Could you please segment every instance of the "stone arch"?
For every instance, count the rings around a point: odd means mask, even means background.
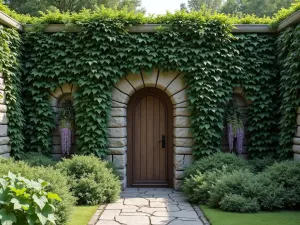
[[[248,108],[249,106],[252,102],[246,99],[244,89],[241,87],[234,87],[233,90],[232,96],[237,102],[239,107],[244,113],[245,118],[244,119],[245,133],[244,146],[244,150],[242,154],[243,157],[247,158],[248,153],[248,141],[249,137],[248,130],[248,112],[247,114]],[[228,151],[229,147],[228,148],[227,130],[225,125],[225,129],[224,132],[225,134],[222,141],[222,147],[223,151]]]
[[[61,158],[63,155],[61,149],[60,138],[60,134],[58,124],[58,115],[62,104],[65,100],[74,98],[73,97],[73,93],[75,93],[77,89],[77,86],[70,84],[63,84],[55,89],[54,91],[49,92],[49,99],[50,105],[52,108],[56,116],[55,115],[55,120],[56,126],[51,133],[52,147],[51,153],[54,158]],[[76,150],[76,146],[74,143],[71,150],[71,153],[74,153]]]
[[[174,155],[173,160],[174,160],[173,185],[175,189],[179,189],[183,181],[183,174],[185,167],[189,165],[193,162],[192,151],[192,147],[193,143],[192,134],[190,130],[190,113],[188,109],[187,87],[184,81],[183,76],[180,72],[174,71],[163,72],[158,69],[154,69],[150,72],[142,71],[141,74],[130,74],[119,81],[114,85],[112,92],[112,107],[110,117],[108,124],[108,139],[109,151],[108,160],[113,162],[117,168],[122,180],[123,188],[127,186],[126,182],[127,178],[126,168],[127,162],[127,105],[131,96],[137,91],[146,87],[152,87],[157,88],[165,92],[170,98],[173,105],[173,140],[174,146],[173,151]]]
[[[294,160],[300,161],[300,105],[297,109],[297,115],[296,119],[297,129],[295,135],[295,137],[293,139],[293,145],[292,149],[294,154]]]

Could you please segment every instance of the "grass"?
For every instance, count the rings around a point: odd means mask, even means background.
[[[267,212],[263,212],[250,214],[234,213],[224,212],[216,209],[212,209],[206,206],[202,205],[200,206],[204,213],[211,223],[211,225],[300,225],[300,211],[289,211]]]
[[[72,212],[70,223],[69,221],[68,225],[87,225],[89,221],[95,213],[98,207],[99,206],[78,206],[74,207],[73,214]]]

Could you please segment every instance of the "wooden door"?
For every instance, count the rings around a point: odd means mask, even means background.
[[[172,120],[168,120],[170,116],[170,106],[165,93],[155,88],[146,88],[136,93],[129,105],[128,112],[129,132],[128,137],[129,141],[128,146],[129,165],[128,170],[130,181],[129,186],[169,186],[171,182],[169,177],[170,169],[170,148],[171,140],[170,135],[171,131],[168,125],[172,124]]]

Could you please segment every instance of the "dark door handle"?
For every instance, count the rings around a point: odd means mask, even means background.
[[[162,148],[165,148],[166,142],[166,140],[165,135],[162,135],[162,140],[158,141],[162,143]]]

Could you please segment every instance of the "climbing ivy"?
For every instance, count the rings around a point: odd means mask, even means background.
[[[276,152],[277,106],[276,99],[278,80],[274,49],[275,38],[271,36],[248,34],[235,36],[231,34],[232,25],[222,16],[201,16],[189,15],[182,12],[160,18],[160,22],[164,24],[156,33],[128,33],[127,28],[132,25],[140,24],[144,22],[133,15],[127,16],[110,15],[110,11],[105,16],[95,17],[91,20],[75,21],[82,26],[82,31],[77,33],[62,32],[50,34],[38,32],[27,32],[24,36],[25,47],[24,62],[24,113],[26,117],[26,125],[24,130],[27,150],[47,153],[51,151],[50,133],[54,125],[54,114],[49,104],[49,92],[65,83],[77,85],[78,89],[74,96],[78,141],[78,151],[83,154],[93,154],[103,157],[107,152],[106,126],[110,108],[111,90],[113,85],[121,78],[130,73],[140,74],[141,70],[148,71],[158,67],[161,71],[177,70],[184,74],[185,80],[188,87],[188,98],[192,113],[191,122],[195,143],[193,152],[197,158],[208,155],[221,149],[220,141],[224,132],[224,107],[232,97],[233,87],[239,86],[244,87],[247,99],[253,102],[250,106],[249,112],[250,116],[250,145],[249,150],[252,156],[260,156]]]
[[[300,84],[300,62],[299,64],[300,50],[299,52],[300,46],[299,38],[300,32],[300,26],[288,28],[282,33],[280,35],[277,42],[280,68],[281,74],[281,86],[280,84],[281,99],[282,101],[280,109],[281,114],[280,127],[281,131],[280,136],[281,154],[284,155],[291,153],[292,145],[292,138],[294,135],[297,127],[296,120],[297,113],[297,109],[300,105],[300,98],[299,94]]]
[[[23,113],[21,105],[22,105],[21,93],[22,89],[21,82],[20,54],[21,46],[21,39],[19,33],[13,29],[5,28],[2,26],[0,26],[0,57],[1,71],[3,74],[5,82],[5,96],[7,107],[7,116],[9,120],[9,126],[8,133],[10,138],[10,142],[13,153],[16,157],[19,157],[23,150],[24,142],[24,138],[22,134],[22,130],[24,122]]]

